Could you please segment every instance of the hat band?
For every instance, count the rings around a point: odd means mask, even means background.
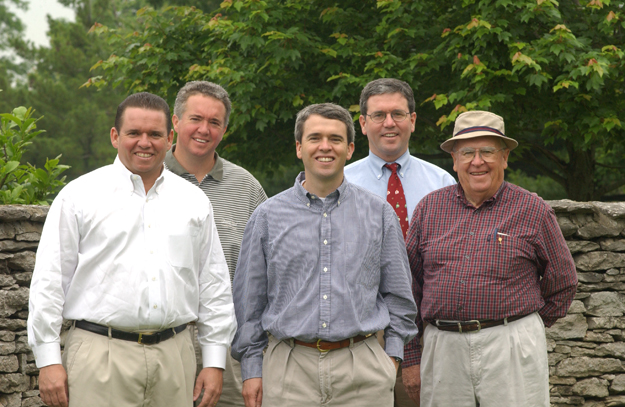
[[[470,127],[462,130],[455,134],[453,137],[457,137],[457,136],[469,133],[481,131],[486,131],[495,133],[505,137],[505,135],[500,131],[494,128],[485,126],[478,126],[474,127]]]

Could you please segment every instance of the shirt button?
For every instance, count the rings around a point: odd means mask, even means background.
[[[151,224],[148,224],[148,228],[151,228]]]
[[[341,203],[339,199],[338,204],[339,206]]]
[[[153,252],[154,251],[150,250],[150,254],[153,254]]]
[[[153,276],[152,281],[156,281],[156,277],[154,277]]]
[[[474,235],[474,232],[469,232],[469,235],[472,236]]]
[[[466,260],[469,260],[470,258],[467,254],[465,257]]]
[[[458,311],[462,311],[463,307],[464,306],[459,306],[458,309]]]
[[[327,213],[324,213],[323,216],[326,217],[327,217]]]
[[[153,308],[156,309],[157,309],[157,305],[154,305]]]
[[[306,206],[309,207],[310,207],[310,203],[307,203]]]
[[[324,323],[322,323],[322,327],[325,328],[327,327],[327,325],[324,321]]]
[[[324,267],[323,271],[326,272],[328,271],[327,267]]]
[[[326,300],[327,299],[327,295],[323,295],[323,299]]]
[[[324,245],[327,245],[327,240],[324,240],[323,244],[324,242]]]

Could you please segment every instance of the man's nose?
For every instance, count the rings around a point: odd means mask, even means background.
[[[395,124],[395,122],[393,118],[392,117],[392,113],[389,112],[388,114],[387,112],[383,123],[385,127],[393,127]]]

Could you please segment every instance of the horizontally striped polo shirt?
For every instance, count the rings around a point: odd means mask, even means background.
[[[165,163],[167,169],[197,186],[206,194],[212,204],[214,211],[214,218],[229,270],[231,282],[233,280],[244,230],[248,220],[258,205],[266,200],[267,196],[259,182],[245,169],[220,157],[215,152],[215,165],[212,169],[199,184],[194,175],[187,172],[173,155],[175,144],[166,154]]]

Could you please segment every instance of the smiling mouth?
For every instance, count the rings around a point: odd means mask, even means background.
[[[208,140],[199,139],[195,138],[192,139],[195,141],[201,143],[208,143]]]
[[[320,157],[316,159],[317,161],[324,162],[330,162],[334,161],[334,158],[328,157]]]
[[[484,175],[488,173],[485,171],[481,172],[472,172],[469,174],[474,175]]]
[[[382,137],[389,138],[397,137],[398,135],[398,133],[386,133],[388,134],[383,134]]]
[[[149,158],[153,156],[153,154],[145,153],[136,153],[134,154],[138,156],[138,157],[145,158]]]

